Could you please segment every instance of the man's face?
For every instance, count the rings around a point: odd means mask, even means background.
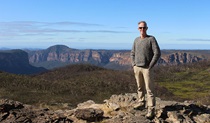
[[[145,23],[140,23],[138,26],[138,30],[139,30],[141,34],[144,34],[142,35],[146,34],[146,32],[148,28]]]

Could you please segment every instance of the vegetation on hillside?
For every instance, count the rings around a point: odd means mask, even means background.
[[[120,71],[110,70],[90,65],[71,65],[66,67],[55,69],[45,73],[39,75],[29,76],[10,74],[4,72],[0,73],[0,79],[1,77],[0,84],[2,85],[0,89],[1,97],[3,97],[19,101],[30,104],[41,103],[53,104],[56,103],[70,103],[74,106],[77,104],[91,99],[97,102],[101,102],[105,99],[109,98],[113,94],[117,94],[136,91],[135,86],[133,75],[125,71]]]
[[[121,71],[106,69],[86,64],[74,64],[76,65],[71,65],[61,68],[54,69],[50,71],[37,75],[30,76],[28,75],[18,75],[0,72],[0,98],[7,98],[30,104],[40,104],[55,105],[62,103],[66,103],[70,106],[74,106],[79,103],[89,100],[93,100],[99,103],[108,98],[114,94],[128,93],[132,93],[136,92],[136,84],[134,76],[132,71]],[[156,88],[157,92],[157,96],[163,99],[170,100],[196,100],[203,104],[210,104],[209,99],[210,101],[210,62],[200,62],[198,63],[169,66],[156,66],[155,69],[156,76],[155,77]]]
[[[156,67],[155,71],[156,75],[156,80],[160,86],[166,87],[167,89],[175,95],[176,99],[181,100],[193,100],[199,102],[197,103],[206,104],[210,104],[210,61],[202,61],[202,62],[187,64],[176,65],[170,66],[160,66]]]

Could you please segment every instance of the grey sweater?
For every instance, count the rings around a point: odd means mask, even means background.
[[[154,36],[147,35],[147,37],[143,39],[142,39],[139,37],[137,37],[134,41],[134,43],[131,52],[131,58],[132,66],[138,66],[142,67],[149,68],[149,69],[153,67],[156,63],[160,57],[161,55],[160,49],[156,40]]]

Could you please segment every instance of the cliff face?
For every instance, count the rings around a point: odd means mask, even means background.
[[[16,66],[25,64],[29,64],[28,60],[27,56],[28,57],[27,53],[23,51],[19,50],[12,50],[10,51],[4,51],[0,52],[0,57],[1,67],[6,66],[14,66],[14,65]]]
[[[28,56],[27,52],[20,50],[9,50],[5,51],[0,51],[0,70],[3,71],[11,73],[20,74],[30,74],[38,72],[45,71],[45,69],[43,68],[39,68],[33,67],[33,66],[29,64]]]
[[[89,63],[102,66],[107,66],[112,67],[113,65],[124,66],[129,66],[131,65],[130,52],[129,50],[79,50],[68,48],[67,46],[61,45],[56,45],[54,46],[47,48],[49,49],[39,51],[29,52],[29,62],[33,64],[38,63],[44,62],[55,61],[66,63]],[[206,60],[205,58],[197,56],[188,52],[182,52],[176,51],[176,52],[168,54],[164,54],[164,51],[158,63],[159,64],[177,64],[188,63],[197,62],[201,60]]]
[[[118,64],[124,64],[124,58],[126,59],[129,58],[129,54],[128,57],[124,57],[124,54],[117,51],[109,50],[90,50],[92,49],[86,50],[78,50],[69,48],[63,45],[57,45],[55,46],[49,47],[48,49],[44,50],[28,52],[29,56],[29,62],[33,64],[34,63],[50,62],[54,61],[56,62],[71,63],[69,64],[78,63],[88,63],[98,65],[106,65],[110,63],[111,62],[115,62]],[[120,56],[119,57],[119,58],[116,57]]]
[[[91,60],[91,59],[98,62],[102,62],[101,56],[98,52],[90,50],[81,50],[71,49],[63,45],[57,45],[55,46],[49,47],[48,49],[40,51],[33,52],[29,52],[29,59],[30,63],[42,62],[49,61],[53,61],[68,62],[72,63],[81,62],[86,62]]]
[[[189,53],[183,52],[177,52],[175,53],[174,53],[167,55],[161,57],[159,61],[160,64],[175,64],[190,63],[197,62],[202,60],[206,60],[206,59],[199,57]]]

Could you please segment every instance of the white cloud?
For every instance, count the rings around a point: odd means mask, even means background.
[[[210,39],[206,39],[198,38],[184,38],[180,39],[177,39],[177,41],[195,41],[195,42],[199,41],[210,42]]]

